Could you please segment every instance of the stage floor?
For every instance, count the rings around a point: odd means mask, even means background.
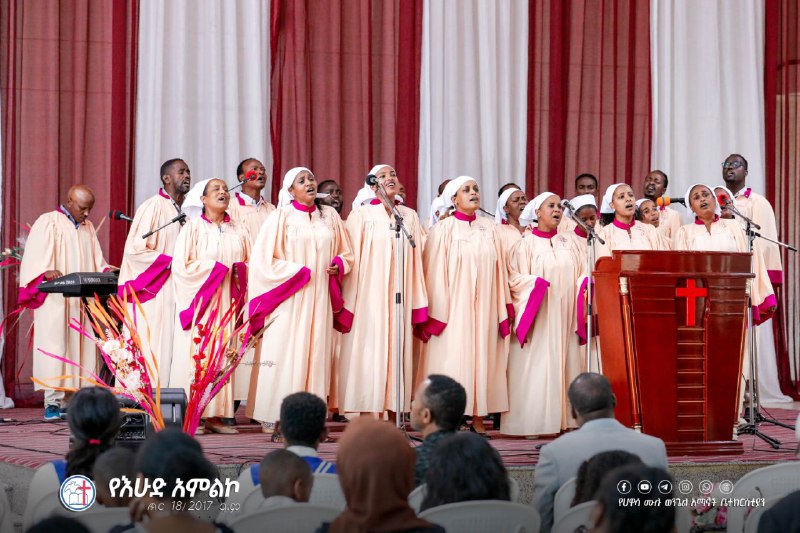
[[[63,458],[68,448],[69,430],[66,422],[45,422],[41,420],[43,410],[36,408],[2,410],[2,419],[14,421],[0,423],[0,462],[30,468],[35,468],[51,460]],[[259,426],[251,424],[244,416],[242,407],[237,418],[239,434],[233,435],[208,434],[197,436],[209,459],[217,465],[241,465],[260,461],[268,450],[281,448],[281,444],[271,443],[268,435],[262,434]],[[794,430],[763,423],[759,429],[764,433],[781,441],[784,445],[775,451],[763,441],[751,435],[739,436],[744,445],[744,454],[732,456],[670,456],[670,464],[735,463],[770,463],[796,459],[797,444]],[[532,440],[506,436],[499,432],[490,430],[491,443],[499,452],[508,467],[533,467],[539,459],[539,444],[550,442],[552,438]],[[324,459],[335,460],[337,441],[347,424],[329,422],[329,430],[333,442],[321,444],[320,454]],[[767,409],[763,414],[793,426],[799,411],[793,409]],[[416,441],[410,440],[412,447],[420,444]]]

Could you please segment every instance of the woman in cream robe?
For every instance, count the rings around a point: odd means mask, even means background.
[[[248,416],[261,421],[265,432],[272,433],[279,418],[281,401],[289,394],[301,391],[311,392],[326,401],[331,383],[332,329],[337,318],[336,327],[342,327],[338,320],[344,307],[341,292],[342,278],[351,270],[352,254],[342,220],[333,208],[327,206],[315,207],[316,181],[311,171],[303,167],[295,167],[285,174],[279,197],[279,206],[264,223],[254,245],[249,279],[250,299],[248,304],[251,331],[259,331],[269,319],[273,320],[265,330],[256,355],[247,409]]]
[[[506,372],[507,358],[503,340],[509,333],[508,304],[510,307],[504,251],[494,221],[474,215],[480,206],[480,195],[474,178],[463,176],[449,182],[443,193],[445,201],[456,207],[454,214],[436,223],[427,237],[423,257],[428,295],[428,321],[419,329],[421,335],[430,339],[421,359],[418,381],[433,373],[449,375],[467,389],[466,414],[473,416],[473,428],[484,434],[483,417],[489,413],[504,412],[508,409],[508,397]]]
[[[213,299],[219,294],[220,313],[226,312],[231,305],[242,305],[246,290],[246,263],[249,258],[249,239],[246,229],[232,220],[226,211],[231,198],[224,180],[212,179],[197,184],[188,194],[183,207],[191,219],[182,229],[176,242],[172,264],[172,277],[175,291],[176,311],[174,345],[170,381],[171,387],[183,387],[188,394],[195,370],[194,355],[197,348],[193,340],[197,335],[197,323],[205,325],[209,319],[208,311]],[[205,410],[206,430],[223,433],[236,433],[235,429],[223,425],[219,418],[229,418],[234,416],[232,385],[229,381],[214,397]],[[196,199],[198,191],[202,191],[200,198],[203,207],[198,209]]]
[[[495,212],[495,221],[498,225],[497,230],[503,244],[504,253],[508,255],[512,246],[527,232],[525,225],[520,220],[522,211],[528,203],[525,192],[514,186],[505,190],[501,195],[498,200]]]
[[[338,408],[345,412],[380,413],[384,411],[396,412],[396,380],[395,333],[395,232],[391,229],[393,217],[381,200],[373,199],[371,203],[352,212],[345,225],[353,251],[353,269],[344,281],[344,294],[345,308],[342,313],[347,333],[343,335],[339,357]],[[416,245],[413,249],[401,232],[403,317],[402,342],[401,407],[403,411],[409,411],[413,384],[412,379],[413,345],[412,325],[421,324],[427,320],[427,295],[422,264],[422,231],[417,213],[402,205],[395,205]],[[382,164],[374,166],[369,174],[376,176],[384,189],[388,200],[394,203],[399,184],[394,168]]]
[[[583,369],[577,350],[570,350],[571,345],[577,348],[578,339],[574,329],[576,307],[577,281],[582,271],[582,260],[576,253],[570,236],[557,232],[562,215],[559,196],[546,192],[537,196],[526,208],[523,218],[536,218],[538,222],[531,235],[513,246],[509,260],[509,282],[516,315],[515,334],[511,344],[508,365],[509,411],[503,414],[501,425],[505,434],[530,436],[556,433],[568,427],[570,418],[566,395],[569,384]]]
[[[611,255],[612,250],[659,250],[663,249],[655,227],[647,224],[637,223],[634,218],[636,206],[633,191],[629,185],[622,183],[617,183],[608,187],[602,201],[601,214],[605,225],[598,231],[598,235],[605,241],[605,245],[600,245],[598,257]]]

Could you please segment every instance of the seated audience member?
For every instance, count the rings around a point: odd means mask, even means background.
[[[168,531],[172,533],[233,533],[230,528],[222,524],[206,522],[197,518],[188,510],[189,502],[206,499],[203,495],[195,494],[193,498],[188,491],[184,497],[172,497],[173,491],[177,485],[177,480],[206,479],[212,481],[218,477],[216,468],[206,459],[199,443],[192,437],[175,428],[167,428],[150,437],[141,447],[137,456],[136,467],[137,475],[152,482],[158,479],[164,480],[163,497],[146,496],[141,498],[134,498],[130,505],[132,524],[112,528],[109,533],[117,533],[137,531],[156,533]]]
[[[800,531],[800,491],[796,491],[790,493],[778,501],[768,510],[763,513],[758,525],[758,533],[766,533],[796,531]],[[799,444],[800,444],[800,415],[798,415],[795,425],[796,438]],[[800,457],[800,445],[795,453]]]
[[[98,387],[87,387],[79,390],[73,397],[70,403],[67,416],[70,433],[70,447],[65,460],[59,460],[48,463],[38,468],[31,481],[23,519],[23,523],[26,528],[31,526],[37,508],[48,495],[54,498],[58,497],[55,493],[66,478],[73,475],[83,475],[92,478],[94,464],[99,455],[113,446],[120,427],[120,410],[118,401],[109,390]]]
[[[106,507],[128,507],[131,497],[111,496],[109,483],[113,479],[125,476],[133,483],[136,477],[135,460],[135,454],[128,448],[115,447],[103,452],[94,463],[93,473],[96,490],[96,502]]]
[[[452,503],[480,500],[501,500],[510,501],[510,488],[506,470],[498,453],[481,435],[465,432],[454,435],[443,440],[434,448],[425,478],[426,487],[425,496],[421,506],[421,510]]]
[[[62,516],[54,516],[45,519],[27,529],[25,533],[91,533],[89,529],[74,518]]]
[[[447,436],[454,435],[458,429],[466,407],[466,392],[463,386],[451,378],[443,375],[432,374],[418,386],[411,407],[411,424],[414,430],[420,432],[424,440],[416,449],[415,485],[421,485],[429,464],[431,451],[437,443]]]
[[[389,423],[363,417],[350,423],[341,438],[337,458],[338,475],[348,508],[332,522],[323,524],[317,533],[386,532],[429,533],[444,533],[443,528],[418,518],[407,502],[407,497],[414,487],[414,473],[415,455],[402,433]]]
[[[287,506],[296,503],[308,503],[313,483],[313,476],[309,464],[299,456],[285,449],[279,449],[268,453],[261,462],[259,475],[262,495],[266,499],[259,509],[264,510]]]
[[[662,481],[667,480],[672,484],[673,480],[665,469],[640,464],[621,467],[607,473],[593,499],[599,502],[594,511],[594,528],[589,531],[593,533],[670,533],[675,531],[675,506],[666,505],[666,501],[672,498],[672,493],[664,494],[656,488]],[[634,506],[622,506],[618,485],[622,481],[630,482],[632,487],[637,487],[641,481],[648,481],[654,489],[644,495],[633,489],[628,497],[639,498],[641,504]],[[646,501],[652,502],[649,506]]]
[[[595,494],[605,475],[612,470],[619,467],[637,464],[643,464],[640,458],[634,454],[620,450],[614,450],[610,451],[598,453],[588,460],[582,463],[578,471],[576,481],[576,491],[570,506],[575,506],[588,501],[593,500]]]
[[[667,469],[667,459],[665,445],[661,439],[639,433],[620,424],[614,417],[616,399],[607,378],[597,373],[582,373],[570,384],[568,395],[571,405],[572,416],[576,419],[579,428],[558,438],[541,449],[540,457],[535,469],[533,503],[540,514],[542,522],[541,531],[547,533],[553,526],[553,499],[558,488],[577,474],[580,464],[600,452],[612,450],[622,450],[637,454],[645,464]]]

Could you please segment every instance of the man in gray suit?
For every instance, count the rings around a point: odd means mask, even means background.
[[[616,450],[622,450],[638,455],[646,465],[668,469],[666,451],[663,440],[639,433],[620,424],[614,417],[616,400],[608,380],[599,373],[581,373],[570,385],[568,392],[572,414],[578,423],[579,429],[561,436],[542,448],[538,464],[535,469],[533,503],[541,517],[541,532],[548,533],[553,526],[553,513],[554,497],[558,489],[567,481],[576,475],[582,462],[601,452]]]

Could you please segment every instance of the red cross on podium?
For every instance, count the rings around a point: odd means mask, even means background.
[[[695,279],[686,279],[686,287],[680,287],[676,288],[676,297],[681,298],[686,298],[686,326],[696,326],[696,298],[707,296],[707,289],[698,287],[697,288]]]

